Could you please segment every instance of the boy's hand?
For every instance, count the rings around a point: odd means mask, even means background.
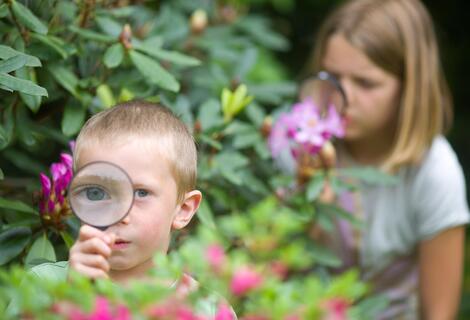
[[[69,260],[69,265],[71,269],[92,279],[104,278],[108,278],[108,272],[110,268],[108,259],[111,255],[112,251],[111,247],[114,241],[114,235],[109,235],[100,230],[84,224],[80,229],[78,239],[70,249]]]

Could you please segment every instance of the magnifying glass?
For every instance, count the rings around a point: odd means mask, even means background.
[[[117,223],[126,217],[132,206],[134,198],[133,185],[129,176],[123,169],[116,165],[109,162],[92,162],[81,168],[75,175],[69,186],[68,195],[69,203],[75,215],[84,223],[103,230],[112,225]]]
[[[347,103],[347,99],[343,89],[336,77],[325,71],[320,71],[314,76],[307,78],[302,84],[300,88],[300,99],[303,100],[307,98],[312,98],[313,102],[319,109],[321,116],[327,116],[329,107],[331,106],[335,107],[337,112],[341,115],[344,113]]]

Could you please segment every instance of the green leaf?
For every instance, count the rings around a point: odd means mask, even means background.
[[[139,44],[134,48],[156,58],[162,60],[174,63],[175,64],[183,66],[197,66],[201,64],[201,61],[195,58],[181,53],[176,51],[171,51],[153,47],[143,44]]]
[[[115,44],[114,44],[106,50],[103,60],[105,65],[109,68],[114,68],[120,65],[123,60],[124,56],[124,49],[122,45],[123,44],[117,43]]]
[[[115,99],[111,89],[107,84],[100,84],[96,90],[97,95],[100,101],[102,106],[107,109],[116,104]]]
[[[199,108],[199,111],[197,119],[200,121],[201,127],[203,131],[207,130],[211,128],[216,127],[223,124],[223,119],[220,110],[221,110],[220,105],[218,101],[214,99],[209,99],[202,104]]]
[[[131,60],[136,67],[139,71],[145,78],[149,82],[157,85],[164,89],[175,92],[178,92],[180,88],[179,84],[173,76],[173,75],[168,72],[160,66],[158,62],[132,49],[129,53]]]
[[[30,249],[25,259],[25,264],[30,265],[33,261],[38,259],[51,261],[56,263],[56,255],[53,246],[46,236],[46,234],[43,234],[36,239]]]
[[[197,216],[200,221],[206,226],[212,229],[216,229],[216,225],[214,221],[214,219],[212,211],[207,201],[202,201],[199,208],[197,212]]]
[[[89,30],[80,28],[73,25],[69,27],[69,30],[77,34],[81,37],[85,39],[92,40],[100,42],[108,43],[111,42],[116,41],[116,38],[111,36],[102,34]]]
[[[48,96],[47,90],[44,88],[35,84],[31,81],[20,79],[12,76],[8,74],[0,73],[0,85],[4,86],[12,90],[22,92],[26,94],[44,96]]]
[[[0,125],[0,150],[4,149],[8,144],[10,139],[7,133],[1,124]]]
[[[41,104],[41,96],[33,95],[26,94],[22,92],[20,92],[21,99],[22,99],[25,104],[29,107],[29,109],[35,113],[37,112]],[[36,83],[36,78],[34,69],[26,67],[24,67],[17,70],[16,70],[15,74],[18,78],[31,81],[35,83]]]
[[[59,85],[60,85],[66,89],[67,91],[71,93],[76,97],[78,96],[77,85],[78,87],[78,79],[74,73],[65,67],[60,65],[53,65],[48,67],[49,69],[50,74],[55,78]]]
[[[47,26],[34,15],[29,9],[19,2],[15,1],[12,1],[12,9],[18,21],[29,29],[40,34],[47,34],[48,30]]]
[[[52,36],[48,35],[36,34],[32,33],[34,34],[31,34],[32,38],[36,39],[42,43],[46,45],[58,53],[64,59],[68,57],[69,53],[67,50],[66,45],[64,41],[57,37]]]
[[[85,121],[86,111],[84,108],[77,104],[69,103],[65,108],[61,123],[62,131],[66,136],[71,136],[77,133],[80,129]]]
[[[0,61],[0,73],[8,73],[16,70],[22,67],[26,64],[27,60],[27,57],[23,55],[16,55],[4,61]]]
[[[20,201],[15,200],[11,200],[3,198],[0,198],[0,208],[26,213],[33,214],[37,215],[38,213],[32,208],[24,203]]]
[[[326,266],[333,267],[339,267],[342,263],[342,261],[331,251],[321,246],[311,243],[310,243],[308,247],[308,252],[313,255],[314,258],[316,262]]]
[[[4,59],[4,60],[8,59],[17,55],[22,55],[26,57],[27,59],[26,66],[35,67],[37,67],[42,66],[41,61],[36,57],[17,51],[10,47],[2,45],[0,45],[0,59]]]
[[[0,180],[3,180],[4,178],[4,174],[1,168],[0,169]]]
[[[320,173],[314,176],[309,182],[307,186],[307,192],[306,190],[307,199],[310,201],[314,201],[320,194],[322,192],[325,180],[324,178],[324,174]]]
[[[34,175],[36,175],[42,172],[46,172],[47,168],[41,163],[31,157],[25,153],[19,151],[14,149],[9,148],[4,150],[2,155],[16,166],[21,169]]]
[[[319,214],[330,216],[335,216],[339,218],[344,219],[350,222],[354,227],[359,228],[363,228],[363,222],[353,215],[353,214],[334,204],[320,203],[316,203],[317,206]]]
[[[372,167],[358,167],[354,168],[350,168],[338,169],[338,174],[341,176],[349,177],[358,179],[366,183],[377,185],[393,185],[397,183],[398,179],[397,177],[383,172],[379,170]]]
[[[26,227],[14,227],[16,228],[11,228],[4,231],[0,234],[0,265],[3,265],[10,261],[21,253],[29,242],[31,237],[31,230]]]
[[[68,249],[70,249],[74,243],[75,241],[71,236],[70,234],[64,231],[61,231],[60,234],[66,245]]]
[[[4,4],[0,5],[0,18],[4,18],[5,17],[9,14],[8,6],[5,2]]]

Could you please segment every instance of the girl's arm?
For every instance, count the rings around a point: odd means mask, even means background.
[[[445,231],[433,238],[420,243],[419,248],[419,270],[420,278],[419,291],[422,319],[442,320],[455,319],[457,314],[460,300],[463,265],[465,229],[462,225]]]

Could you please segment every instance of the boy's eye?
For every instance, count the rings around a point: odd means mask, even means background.
[[[149,194],[148,191],[147,191],[143,189],[139,189],[135,190],[135,197],[145,197]]]

